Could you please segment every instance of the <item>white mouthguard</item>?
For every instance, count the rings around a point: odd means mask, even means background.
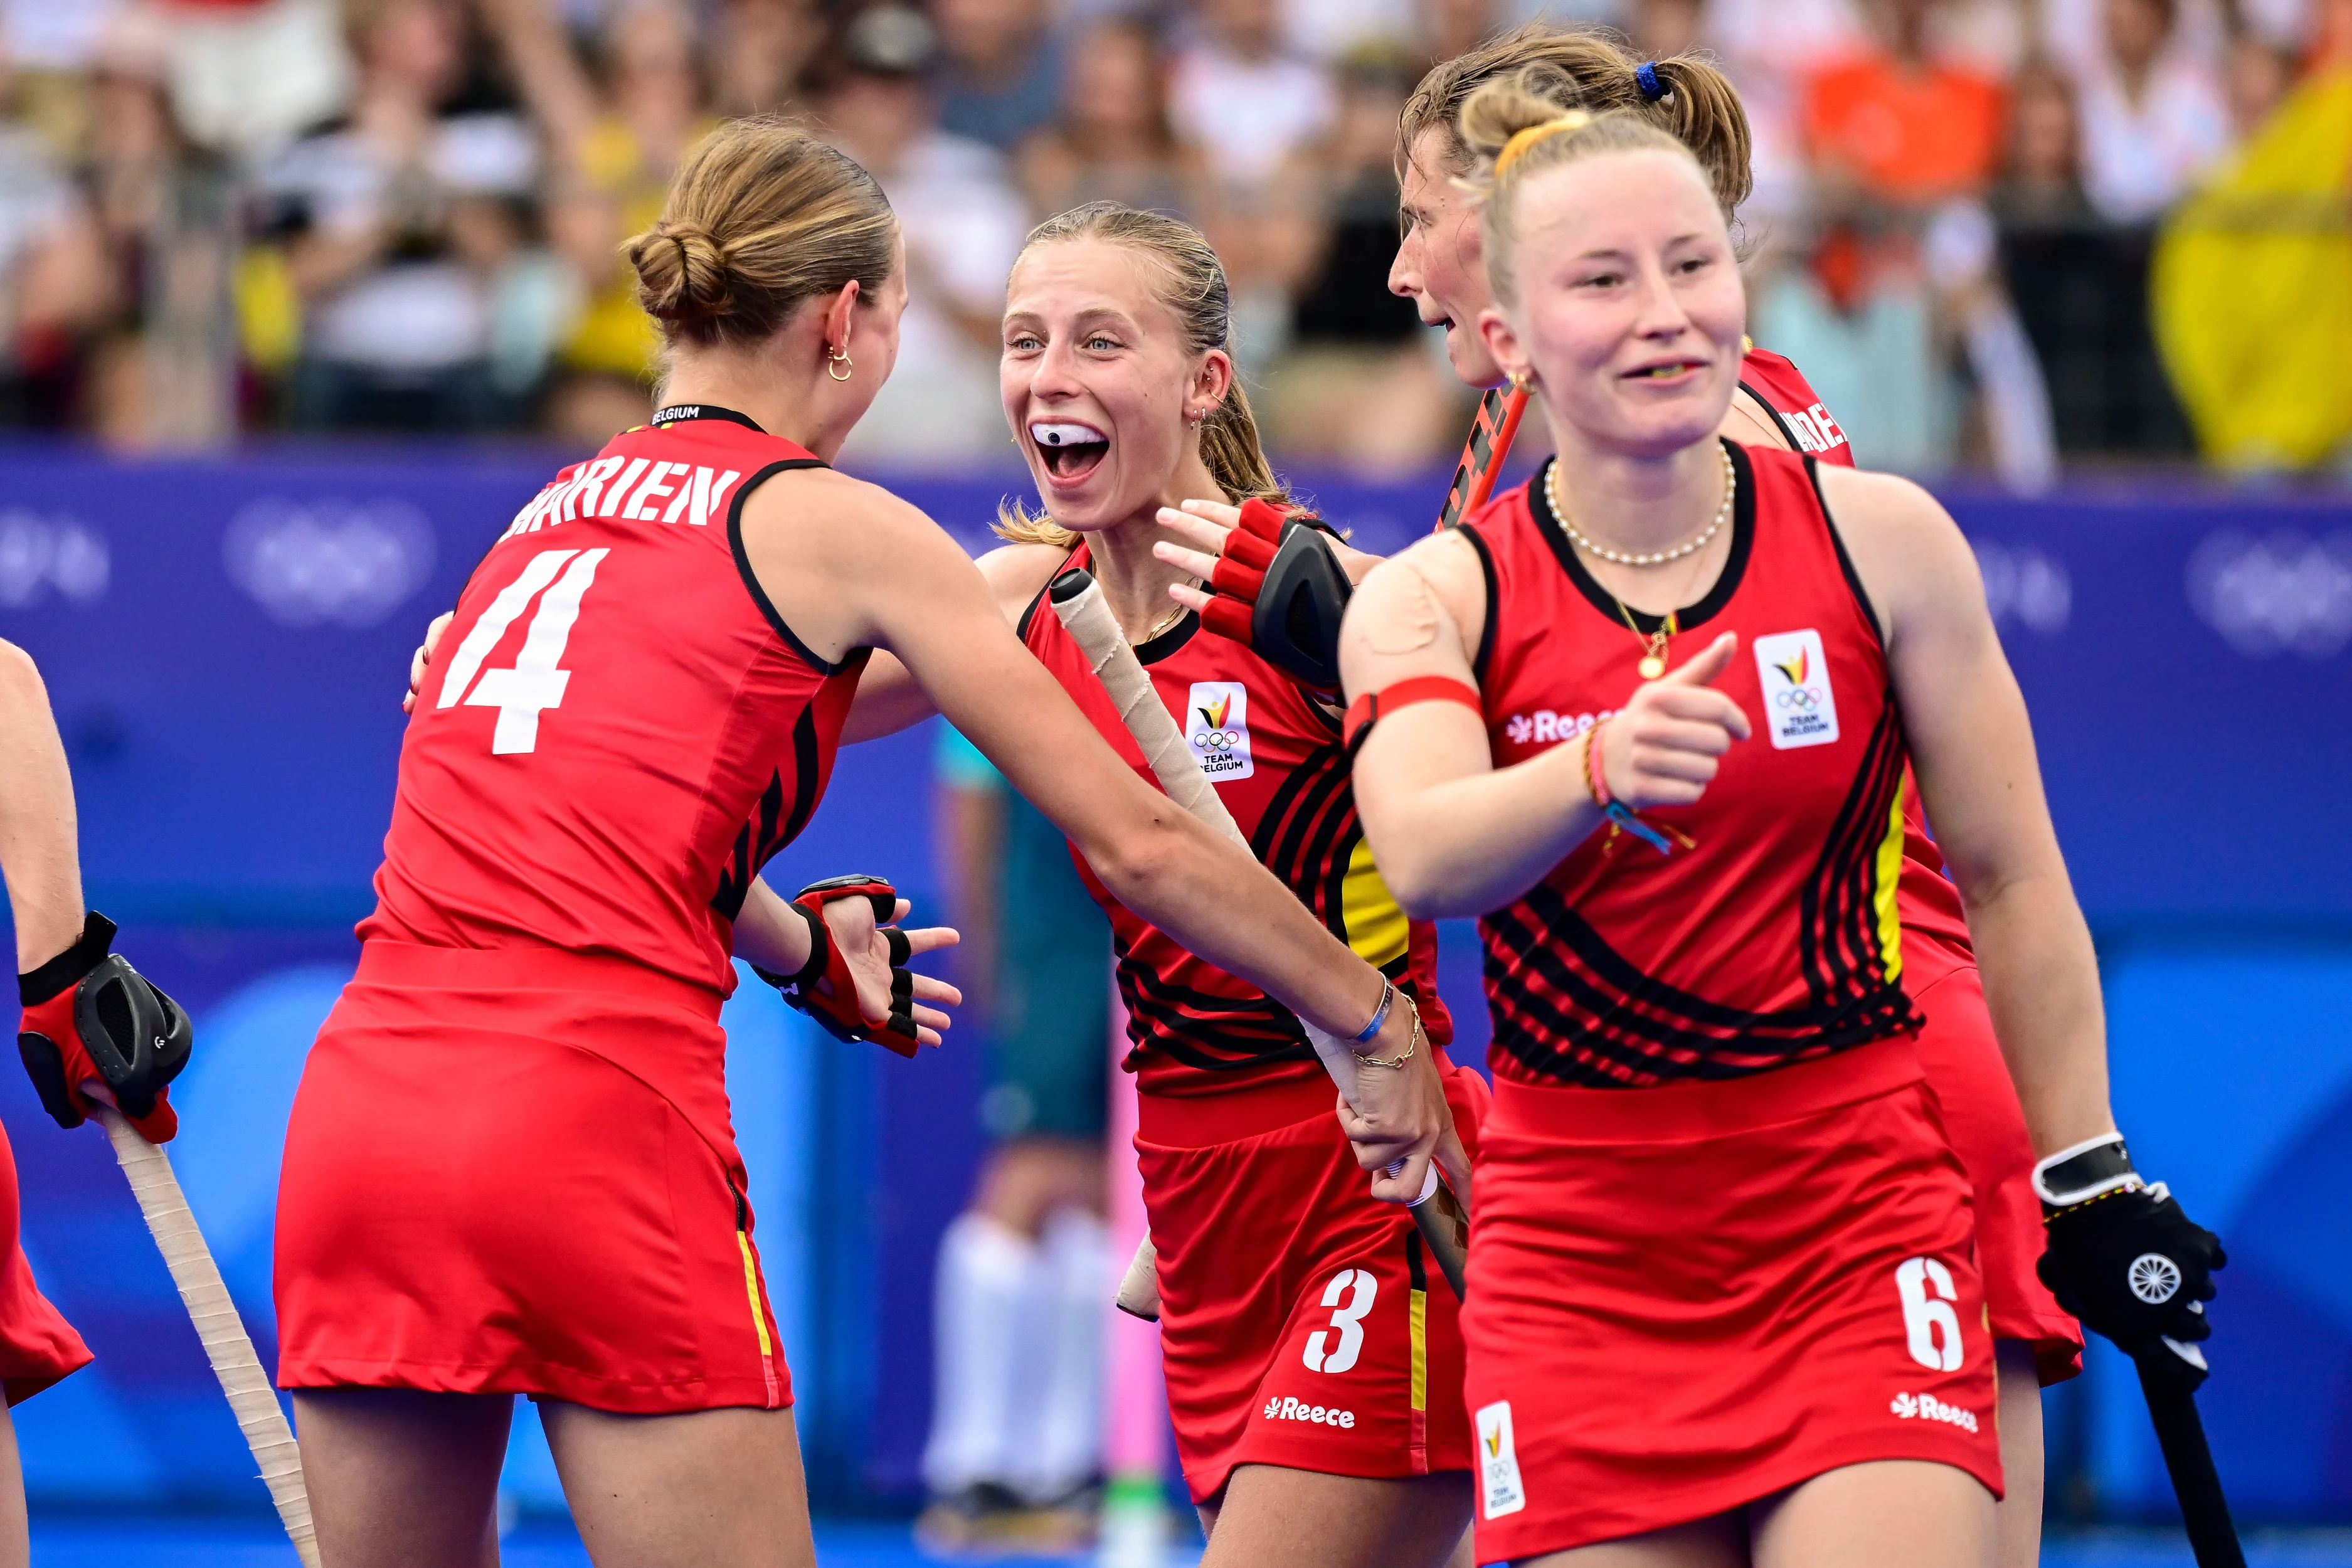
[[[1041,446],[1055,447],[1072,445],[1107,443],[1107,438],[1090,426],[1075,423],[1032,423],[1030,430],[1033,439]]]

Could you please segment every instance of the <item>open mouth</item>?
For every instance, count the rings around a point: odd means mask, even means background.
[[[1076,480],[1093,470],[1108,453],[1108,437],[1089,425],[1068,421],[1034,421],[1028,429],[1048,471],[1057,479]]]
[[[1626,373],[1626,379],[1637,381],[1656,381],[1672,379],[1706,369],[1704,362],[1694,360],[1677,360],[1646,366]]]

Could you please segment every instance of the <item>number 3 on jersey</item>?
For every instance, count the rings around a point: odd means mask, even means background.
[[[441,710],[459,704],[496,708],[499,711],[490,747],[494,754],[529,753],[535,750],[541,711],[561,706],[572,673],[559,668],[585,595],[609,549],[554,550],[536,553],[515,580],[499,592],[453,656],[436,704]],[[534,597],[539,602],[512,667],[481,669],[484,662]]]
[[[1330,1280],[1322,1296],[1321,1306],[1334,1309],[1328,1329],[1318,1329],[1308,1338],[1303,1359],[1307,1370],[1328,1373],[1342,1373],[1356,1366],[1364,1337],[1362,1320],[1371,1310],[1377,1293],[1378,1279],[1370,1269],[1343,1269]],[[1330,1343],[1336,1331],[1337,1344]]]

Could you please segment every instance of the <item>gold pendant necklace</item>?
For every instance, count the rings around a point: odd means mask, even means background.
[[[1655,679],[1665,674],[1668,643],[1679,629],[1676,612],[1669,612],[1661,623],[1658,630],[1646,636],[1644,653],[1636,665],[1638,672],[1644,680]],[[1618,598],[1617,606],[1629,627],[1638,638],[1643,637],[1627,606]]]

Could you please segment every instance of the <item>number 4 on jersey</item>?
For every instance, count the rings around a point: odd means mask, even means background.
[[[584,596],[608,549],[553,550],[535,554],[514,581],[501,589],[463,640],[451,661],[436,705],[444,710],[460,703],[495,708],[499,711],[490,747],[494,754],[529,753],[535,750],[541,711],[561,706],[572,673],[559,668]],[[480,667],[535,596],[539,603],[513,666],[483,670]]]

